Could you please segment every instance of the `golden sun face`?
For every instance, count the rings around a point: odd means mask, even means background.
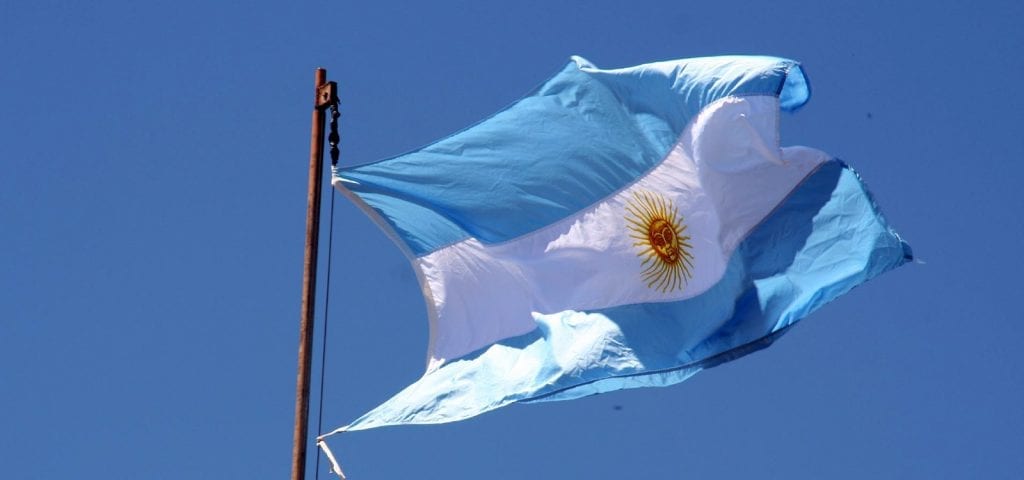
[[[626,221],[631,232],[629,237],[634,239],[633,246],[639,249],[638,256],[642,258],[642,277],[649,287],[665,293],[683,289],[691,277],[694,266],[690,236],[683,234],[687,228],[676,207],[665,197],[651,192],[640,191],[636,193],[626,206]]]

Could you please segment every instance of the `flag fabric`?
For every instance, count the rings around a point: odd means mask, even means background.
[[[426,300],[430,329],[426,374],[389,400],[337,432],[404,424],[429,424],[461,420],[513,403],[570,399],[613,390],[675,384],[700,371],[766,347],[800,319],[859,284],[911,259],[911,250],[887,224],[857,174],[843,162],[807,147],[779,147],[780,112],[798,110],[811,95],[807,79],[799,63],[781,58],[729,56],[670,61],[605,71],[578,57],[528,96],[480,123],[420,149],[371,164],[334,170],[333,184],[379,224],[410,259]]]

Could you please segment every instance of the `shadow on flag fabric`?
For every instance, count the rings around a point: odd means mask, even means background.
[[[376,409],[332,433],[404,424],[430,424],[462,420],[516,402],[562,400],[627,388],[672,385],[708,368],[768,346],[798,320],[861,283],[911,259],[911,248],[889,227],[855,171],[818,149],[779,146],[779,111],[794,111],[806,103],[811,90],[799,63],[781,58],[736,56],[677,60],[603,71],[579,57],[525,98],[478,124],[418,150],[374,163],[335,170],[332,184],[373,218],[406,254],[416,272],[426,301],[431,325],[426,374]]]

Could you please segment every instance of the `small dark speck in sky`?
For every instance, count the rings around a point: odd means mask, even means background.
[[[867,112],[866,116],[868,120],[873,118],[873,114],[871,112]]]
[[[614,404],[613,409],[617,411],[620,411],[624,408],[620,405],[615,405]]]

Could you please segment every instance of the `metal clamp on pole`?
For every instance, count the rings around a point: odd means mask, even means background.
[[[338,162],[340,152],[338,146],[340,139],[338,131],[338,118],[340,117],[339,106],[339,101],[336,82],[332,81],[318,87],[316,108],[321,111],[329,107],[331,112],[330,130],[328,136],[328,142],[330,146],[331,165],[336,166]]]
[[[322,110],[338,103],[337,88],[337,82],[331,81],[317,87],[316,109]]]

